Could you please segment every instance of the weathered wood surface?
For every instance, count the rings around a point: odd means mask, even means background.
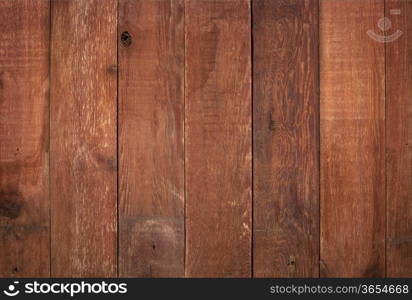
[[[292,0],[282,1],[258,0],[253,2],[253,73],[254,171],[254,225],[253,230],[254,252],[254,277],[317,277],[319,262],[319,101],[318,66],[318,2],[313,0]]]
[[[49,143],[49,117],[49,1],[39,0],[1,0],[0,5],[0,171],[0,277],[46,277],[50,276],[49,217],[48,171]]]
[[[177,277],[184,276],[184,107],[184,0],[156,0],[152,1],[140,0],[120,0],[119,25],[120,42],[123,33],[123,40],[127,31],[132,41],[119,43],[119,160],[120,164],[119,175],[120,191],[119,264],[120,276],[157,277]]]
[[[51,232],[51,275],[58,277],[111,277],[117,275],[117,138],[116,134],[117,112],[117,74],[115,70],[117,63],[117,0],[60,0],[51,2],[52,25],[51,30],[51,101],[50,122],[51,138],[50,145]]]
[[[251,57],[250,4],[247,0],[236,0],[202,1],[188,0],[185,9],[186,45],[186,69],[185,110],[186,130],[185,134],[186,198],[186,275],[190,277],[249,277],[251,273],[252,156],[251,149]]]
[[[385,64],[384,44],[367,36],[367,30],[377,30],[377,21],[384,16],[384,0],[367,0],[363,1],[353,0],[329,0],[320,2],[320,96],[321,178],[320,182],[321,212],[320,216],[321,239],[320,272],[322,277],[385,277],[385,84],[384,80]]]
[[[398,0],[386,0],[386,17],[391,21],[391,27],[387,28],[386,35],[388,42],[386,46],[386,104],[387,156],[387,237],[386,241],[387,247],[387,277],[412,277],[412,51],[412,1]]]

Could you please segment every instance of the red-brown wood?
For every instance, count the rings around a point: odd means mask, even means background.
[[[116,99],[117,31],[117,0],[59,0],[52,1],[51,60],[51,139],[50,143],[51,217],[52,225],[51,248],[52,257],[51,270],[52,276],[61,277],[112,277],[117,275],[117,196],[116,115],[117,103]]]
[[[379,0],[329,0],[320,2],[320,96],[321,176],[321,256],[320,269],[322,277],[385,277],[385,102],[384,65],[384,44],[369,37],[366,31],[377,30],[377,21],[384,16],[384,0]]]
[[[0,204],[0,277],[225,277],[412,277],[412,36],[412,0],[0,0]]]
[[[282,1],[258,0],[253,2],[253,60],[254,184],[254,226],[253,230],[254,256],[254,277],[317,277],[319,272],[319,144],[318,49],[318,4],[316,0],[290,0]]]
[[[49,2],[41,0],[1,0],[0,6],[0,168],[0,277],[46,277],[50,275],[49,264],[50,259],[49,234],[48,160],[49,64]]]
[[[188,0],[185,7],[186,47],[186,73],[185,108],[186,130],[185,134],[186,162],[186,275],[190,277],[249,277],[251,273],[251,172],[251,56],[250,3],[246,0],[222,0],[216,1],[200,0]]]
[[[387,277],[412,277],[412,51],[412,1],[398,0],[386,0],[386,16],[390,21],[392,26],[386,30],[386,79],[387,151],[387,253]]]
[[[119,156],[120,207],[119,264],[120,276],[157,277],[177,277],[184,276],[184,146],[183,142],[184,128],[184,0],[120,0],[119,27],[119,39],[123,35],[124,42],[119,44]],[[126,31],[131,36],[131,45],[125,38]]]

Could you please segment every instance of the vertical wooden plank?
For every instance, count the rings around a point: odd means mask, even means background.
[[[387,121],[387,199],[388,222],[387,233],[387,277],[412,277],[412,100],[412,18],[412,1],[402,0],[386,0],[386,17],[390,20],[387,21],[386,34],[387,41],[386,48],[386,69]]]
[[[186,78],[185,101],[186,137],[185,141],[186,155],[186,275],[192,277],[247,277],[251,275],[251,62],[250,2],[246,0],[187,0],[186,5]]]
[[[284,1],[256,0],[253,3],[253,48],[254,162],[254,277],[317,277],[319,273],[319,143],[318,51],[318,0],[288,0]]]
[[[18,0],[14,1],[0,0],[0,169],[0,277],[38,277],[49,276],[50,251],[49,246],[49,212],[48,169],[49,103],[48,99],[49,89],[49,0]]]
[[[184,85],[184,0],[120,0],[119,30],[120,38],[125,41],[119,45],[119,142],[120,167],[119,172],[120,196],[120,276],[147,277],[173,277],[184,276],[184,147],[183,143],[184,105],[183,91]],[[131,43],[128,47],[125,31],[131,36]]]
[[[117,14],[117,0],[60,0],[52,1],[51,86],[51,182],[52,244],[52,275],[70,277],[98,277],[115,276],[117,256],[116,225],[117,212],[116,205],[117,176],[116,137],[116,114]]]
[[[379,0],[329,0],[320,2],[320,58],[321,148],[321,277],[380,277],[385,275],[385,130],[384,75],[384,44],[373,39],[367,33],[368,29],[377,31],[377,23],[384,13],[384,0]]]

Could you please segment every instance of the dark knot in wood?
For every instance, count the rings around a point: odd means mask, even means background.
[[[122,32],[120,40],[121,40],[121,42],[122,46],[127,48],[128,47],[130,46],[132,42],[132,38],[129,32],[127,31],[123,31],[125,32]]]

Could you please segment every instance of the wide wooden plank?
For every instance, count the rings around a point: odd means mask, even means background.
[[[386,7],[387,26],[386,35],[387,40],[386,49],[386,70],[387,144],[387,224],[387,277],[412,277],[412,100],[412,57],[411,53],[412,45],[412,1],[402,0],[386,0]]]
[[[318,0],[288,0],[284,1],[258,0],[253,2],[253,75],[254,185],[254,225],[253,230],[254,252],[254,277],[318,277],[319,270],[319,147],[318,46]]]
[[[251,275],[251,95],[251,57],[250,3],[246,0],[220,0],[216,1],[200,0],[188,0],[186,4],[186,90],[185,107],[186,130],[185,134],[186,164],[186,275],[192,277],[247,277]]]
[[[119,49],[119,152],[120,216],[119,264],[120,276],[147,277],[171,277],[184,276],[184,146],[183,141],[184,131],[184,0],[120,0],[119,25],[120,42]],[[126,31],[131,39],[127,39]]]
[[[0,169],[0,277],[40,277],[49,276],[50,249],[49,244],[49,207],[48,184],[48,128],[49,103],[48,99],[49,85],[49,0],[0,0]]]
[[[52,236],[52,276],[83,277],[103,277],[116,275],[117,249],[116,231],[117,225],[117,196],[116,113],[117,18],[117,0],[60,0],[51,2],[52,24],[51,65],[51,141],[50,145]]]
[[[380,277],[385,275],[385,125],[384,44],[368,36],[367,31],[372,30],[379,33],[377,22],[384,14],[384,0],[329,0],[320,2],[320,55],[321,169],[321,255],[320,273],[324,277]]]

